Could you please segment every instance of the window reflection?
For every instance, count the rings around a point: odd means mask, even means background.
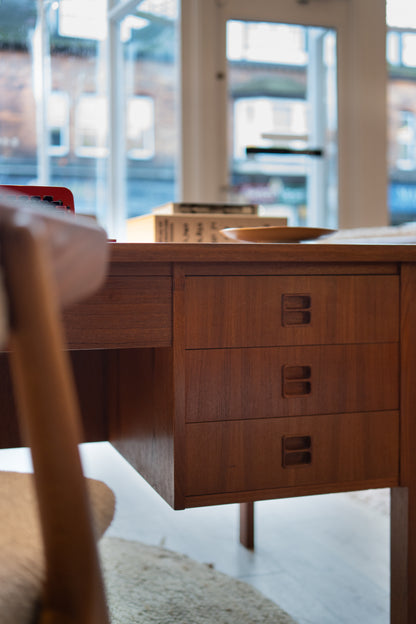
[[[127,104],[126,127],[127,151],[128,157],[132,159],[151,159],[155,154],[155,134],[154,111],[154,98],[147,96],[137,96],[129,98]]]
[[[108,117],[107,108],[107,101],[105,97],[93,94],[84,94],[79,97],[75,109],[75,152],[78,156],[85,157],[103,157],[108,154],[107,141],[107,121]]]
[[[179,148],[178,117],[179,88],[177,66],[177,0],[144,0],[137,4],[136,11],[128,14],[120,21],[120,42],[122,49],[120,72],[122,89],[120,95],[125,116],[124,122],[125,144],[124,163],[127,216],[132,217],[150,212],[153,208],[176,199],[176,185]]]
[[[69,123],[70,101],[68,93],[60,91],[54,91],[50,93],[48,104],[48,123],[49,137],[48,154],[56,156],[63,156],[69,153]]]

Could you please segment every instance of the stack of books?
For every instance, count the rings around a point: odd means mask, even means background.
[[[221,233],[222,229],[232,227],[282,226],[287,225],[287,219],[280,217],[263,217],[258,215],[258,205],[254,204],[191,203],[181,202],[173,202],[156,208],[149,214],[129,219],[127,223],[127,241],[132,242],[190,242],[213,243],[232,242]]]

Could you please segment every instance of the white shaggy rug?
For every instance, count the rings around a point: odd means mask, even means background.
[[[196,562],[186,556],[162,548],[116,538],[104,538],[100,544],[101,554],[112,624],[297,624],[292,618],[275,604],[249,585],[218,572],[207,565]]]

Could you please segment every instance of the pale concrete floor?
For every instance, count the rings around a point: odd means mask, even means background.
[[[199,561],[214,564],[216,569],[250,583],[289,612],[301,624],[389,624],[389,516],[346,493],[256,503],[256,547],[254,552],[247,551],[238,543],[238,505],[230,505],[179,511],[173,511],[120,456],[108,443],[83,445],[82,454],[86,475],[105,481],[116,492],[117,508],[114,521],[106,534],[158,545],[186,554]],[[30,464],[26,449],[0,451],[0,469],[29,470]]]

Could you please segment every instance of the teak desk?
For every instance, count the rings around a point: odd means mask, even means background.
[[[109,440],[175,509],[188,507],[381,487],[392,487],[391,564],[391,623],[416,623],[416,247],[411,245],[113,244],[111,265],[106,286],[90,300],[72,308],[66,315],[67,332],[82,404],[88,440]],[[2,446],[15,446],[19,444],[8,387],[6,362],[3,354],[0,388],[3,408]]]

